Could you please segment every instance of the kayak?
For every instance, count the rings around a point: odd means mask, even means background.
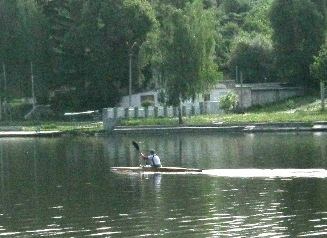
[[[129,173],[133,174],[138,173],[174,173],[179,174],[183,173],[209,175],[207,176],[220,177],[248,178],[327,178],[327,169],[264,169],[257,169],[253,168],[247,169],[205,169],[205,170],[193,168],[173,167],[164,167],[156,168],[148,166],[143,167],[141,166],[139,167],[111,167],[112,172],[124,174]]]
[[[157,167],[145,166],[142,166],[138,167],[111,167],[111,171],[113,172],[124,173],[135,173],[150,172],[169,173],[185,173],[198,172],[202,172],[202,169],[191,168],[177,167]]]

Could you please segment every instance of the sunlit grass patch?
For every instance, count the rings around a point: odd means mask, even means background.
[[[132,126],[147,125],[152,126],[157,125],[166,126],[177,125],[178,123],[178,119],[176,118],[141,118],[137,119],[122,119],[120,125],[125,126]]]

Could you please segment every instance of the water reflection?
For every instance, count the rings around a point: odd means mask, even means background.
[[[161,157],[164,165],[175,166],[198,167],[206,169],[231,168],[326,168],[326,147],[327,149],[326,133],[278,133],[276,134],[266,133],[260,134],[230,134],[208,135],[173,135],[160,135],[160,137],[153,135],[149,135],[145,137],[139,136],[124,136],[107,139],[106,144],[111,166],[138,166],[141,162],[138,152],[131,145],[131,140],[136,140],[139,144],[142,151],[147,151],[154,148]],[[124,154],[124,158],[120,157]]]
[[[303,133],[299,134],[262,134],[179,135],[175,136],[119,136],[104,138],[42,138],[0,139],[1,196],[0,207],[0,236],[13,237],[38,237],[42,236],[75,237],[93,236],[102,237],[137,237],[141,236],[186,237],[277,237],[326,236],[327,205],[323,202],[327,195],[327,189],[324,179],[308,178],[245,178],[192,175],[145,174],[125,175],[113,174],[109,172],[110,166],[129,165],[138,166],[140,162],[138,153],[131,144],[132,139],[138,141],[143,151],[154,147],[163,159],[163,164],[215,169],[224,168],[326,168],[326,134]]]

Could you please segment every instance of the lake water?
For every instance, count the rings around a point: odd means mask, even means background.
[[[25,138],[0,138],[0,166],[1,171],[0,198],[0,237],[50,237],[208,237],[327,237],[327,174],[324,170],[327,166],[327,133],[311,133],[268,133],[246,134],[240,133],[209,135],[190,134],[184,135],[142,135],[99,137]],[[154,148],[160,156],[164,165],[202,168],[211,172],[202,174],[117,174],[109,172],[111,166],[139,166],[141,162],[138,152],[132,145],[133,140],[138,142],[142,152]],[[271,176],[275,169],[302,169],[295,177],[286,170]]]

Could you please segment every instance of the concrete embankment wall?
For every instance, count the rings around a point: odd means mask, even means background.
[[[239,103],[243,108],[247,108],[253,106],[259,105],[263,106],[263,105],[284,100],[290,98],[297,96],[302,96],[304,93],[304,89],[297,87],[280,87],[270,88],[269,85],[265,87],[248,86],[244,85],[246,86],[234,88],[239,99]]]
[[[271,90],[266,89],[262,89],[258,88],[259,89],[252,89],[251,92],[251,97],[252,105],[262,105],[275,102],[281,101],[285,99],[301,95],[303,95],[303,89],[299,88],[289,88],[269,89]]]
[[[230,124],[217,124],[198,126],[144,126],[138,127],[122,126],[118,126],[110,132],[116,134],[154,134],[195,133],[213,134],[218,133],[249,133],[272,132],[317,132],[323,131],[327,132],[327,122],[303,123],[293,123],[252,123]]]

